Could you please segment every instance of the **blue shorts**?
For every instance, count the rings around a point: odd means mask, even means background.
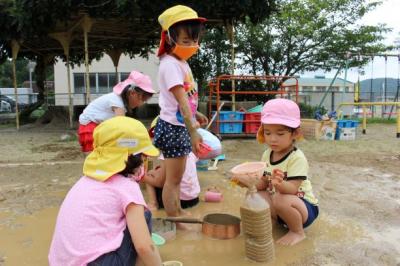
[[[164,157],[167,158],[174,158],[186,156],[192,151],[191,144],[190,136],[188,131],[186,127],[174,125],[167,122],[159,118],[154,130],[154,137],[153,142],[156,147],[161,150]]]
[[[304,202],[308,212],[308,217],[306,221],[303,225],[303,228],[305,228],[312,224],[314,220],[318,217],[319,211],[319,207],[316,205],[311,204],[311,203],[306,200],[302,198],[299,198]],[[286,228],[287,228],[287,224],[283,221],[281,217],[278,216],[277,221],[280,224]]]
[[[88,264],[88,266],[107,266],[111,265],[116,266],[122,266],[135,265],[137,256],[137,253],[133,244],[131,236],[127,227],[124,231],[123,239],[120,247],[114,251],[104,254]],[[144,214],[150,232],[150,234],[152,230],[151,225],[151,219],[152,215],[150,211],[146,210]]]

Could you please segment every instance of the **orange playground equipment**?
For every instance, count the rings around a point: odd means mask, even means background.
[[[240,106],[241,102],[236,101],[237,97],[241,96],[244,102],[255,96],[269,95],[277,97],[291,99],[297,102],[299,97],[298,87],[298,81],[296,77],[286,76],[264,76],[242,75],[221,75],[209,82],[208,115],[210,119],[216,112],[216,117],[211,127],[211,131],[220,137],[254,137],[258,129],[257,125],[260,122],[259,113],[248,113],[236,111],[236,105]],[[221,111],[219,107],[223,101],[226,106],[231,105],[231,111]],[[283,83],[290,78],[296,80],[294,85],[287,86]],[[258,85],[256,89],[248,84],[253,83]],[[258,89],[259,83],[262,88]],[[245,87],[249,86],[251,89]]]

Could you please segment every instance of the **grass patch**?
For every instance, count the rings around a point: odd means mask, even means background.
[[[396,124],[396,118],[392,118],[388,119],[389,118],[367,118],[367,124]],[[362,123],[363,119],[361,118],[356,119],[361,123]]]

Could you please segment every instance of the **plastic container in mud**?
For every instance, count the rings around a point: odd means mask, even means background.
[[[270,212],[270,208],[268,202],[258,194],[255,185],[249,188],[244,201],[240,208],[240,212],[245,241],[245,253],[248,258],[258,262],[269,262],[273,260],[275,255],[274,250],[274,246],[272,234],[272,226]]]
[[[153,218],[152,221],[152,231],[157,234],[164,238],[166,240],[171,240],[175,238],[176,234],[176,227],[175,223],[171,222],[161,218]]]

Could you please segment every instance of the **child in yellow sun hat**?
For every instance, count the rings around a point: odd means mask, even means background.
[[[142,261],[146,265],[161,265],[161,259],[158,251],[151,239],[151,213],[148,209],[140,189],[138,182],[144,175],[143,156],[158,156],[159,152],[152,144],[146,129],[142,123],[129,117],[118,116],[102,122],[94,131],[94,150],[89,154],[84,163],[83,170],[84,176],[77,181],[66,196],[60,208],[48,257],[50,265],[134,265],[138,261]]]
[[[208,120],[204,115],[197,111],[198,101],[198,94],[190,67],[186,61],[196,53],[199,47],[199,39],[206,19],[198,16],[196,12],[188,6],[176,5],[166,10],[159,16],[158,20],[162,28],[160,46],[158,52],[160,62],[158,75],[160,116],[154,130],[154,145],[161,150],[165,159],[166,177],[162,197],[167,216],[178,216],[182,213],[179,197],[179,187],[183,175],[188,154],[192,151],[197,154],[200,149],[201,137],[196,130],[198,123],[202,125],[207,124]]]

